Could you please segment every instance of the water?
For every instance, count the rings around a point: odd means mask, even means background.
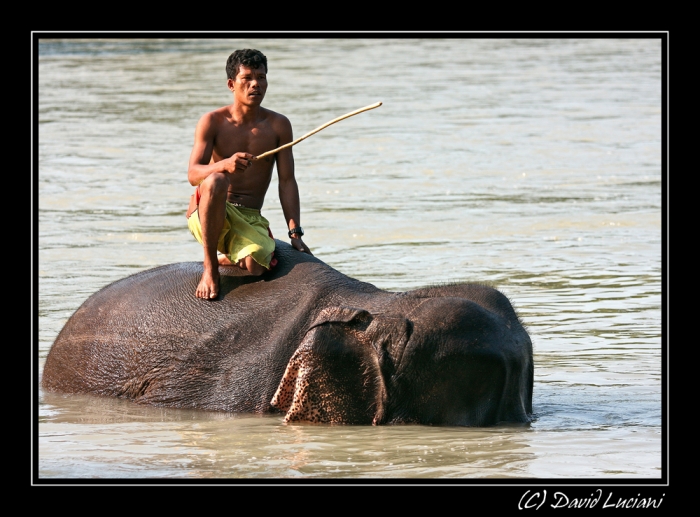
[[[484,428],[448,428],[417,426],[368,427],[284,425],[280,416],[238,415],[141,407],[128,401],[37,393],[35,475],[42,481],[67,479],[192,480],[222,478],[232,480],[473,480],[594,479],[660,481],[663,473],[662,371],[662,51],[660,39],[335,39],[191,39],[39,40],[38,51],[38,216],[33,227],[38,236],[38,323],[35,334],[34,382],[39,379],[48,350],[68,317],[98,288],[132,273],[170,262],[201,260],[201,248],[188,232],[184,215],[191,190],[185,175],[198,116],[231,101],[224,70],[227,54],[240,47],[260,48],[269,58],[269,87],[264,106],[289,116],[297,137],[347,112],[382,100],[383,106],[331,126],[294,147],[306,242],[317,256],[345,274],[395,292],[447,281],[490,281],[511,298],[531,334],[535,351],[534,409],[537,419],[531,425]],[[275,178],[262,209],[277,237],[286,233]]]

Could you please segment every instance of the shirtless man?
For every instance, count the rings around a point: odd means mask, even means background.
[[[292,246],[301,252],[312,253],[301,238],[304,234],[300,224],[299,192],[294,173],[294,160],[291,146],[259,161],[253,157],[293,141],[291,122],[284,116],[260,106],[267,90],[267,58],[257,50],[245,49],[235,51],[229,56],[226,66],[228,88],[233,92],[233,103],[203,115],[196,126],[194,143],[189,162],[188,177],[190,184],[197,187],[187,213],[189,230],[204,247],[203,274],[194,294],[199,298],[215,299],[219,292],[219,265],[236,265],[253,275],[261,275],[276,263],[274,256],[275,244],[268,229],[269,223],[260,213],[276,162],[279,183],[279,197],[288,228]]]

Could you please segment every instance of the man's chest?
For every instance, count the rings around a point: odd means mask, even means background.
[[[248,127],[244,128],[238,127],[227,127],[220,129],[214,142],[214,153],[220,158],[226,158],[237,152],[245,152],[256,155],[261,154],[278,146],[278,137],[274,131],[267,125]]]

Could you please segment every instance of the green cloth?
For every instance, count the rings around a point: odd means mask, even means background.
[[[250,254],[258,264],[268,269],[275,249],[275,243],[269,230],[269,221],[261,215],[260,210],[237,206],[226,201],[226,216],[223,228],[218,239],[217,250],[226,255],[231,262],[236,263]],[[196,209],[187,220],[189,229],[198,242],[202,243],[202,231],[198,211]]]

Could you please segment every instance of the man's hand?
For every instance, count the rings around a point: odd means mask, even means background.
[[[293,247],[299,251],[307,253],[313,256],[313,254],[311,251],[300,238],[295,237],[291,239],[291,243]]]
[[[253,154],[242,152],[237,152],[230,157],[222,161],[226,172],[231,173],[238,173],[245,172],[246,169],[252,165],[252,163],[254,156]]]

